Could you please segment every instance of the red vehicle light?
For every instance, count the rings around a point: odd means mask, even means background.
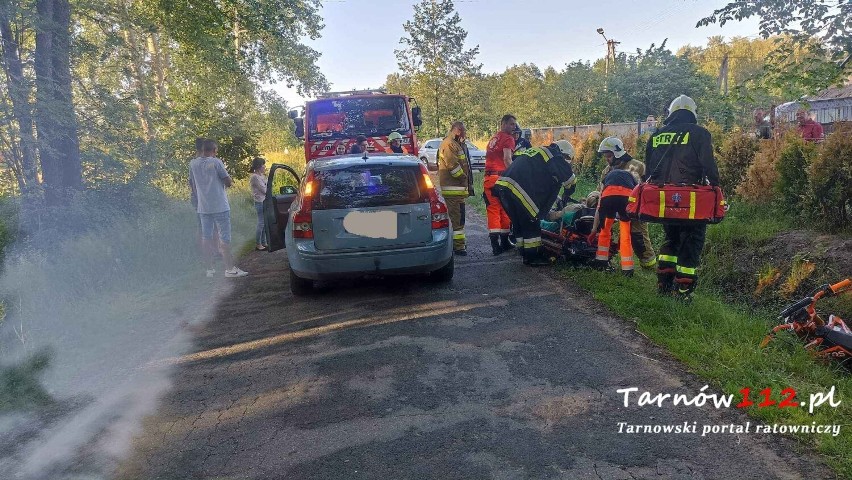
[[[315,178],[312,171],[305,181],[299,201],[300,205],[299,210],[294,213],[292,224],[294,238],[303,239],[310,239],[314,238],[312,226],[312,204],[315,184]]]
[[[431,214],[432,230],[436,229],[449,228],[449,219],[447,206],[438,194],[432,182],[427,169],[425,165],[420,164],[424,186],[428,192]]]

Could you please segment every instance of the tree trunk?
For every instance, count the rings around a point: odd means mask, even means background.
[[[157,79],[155,92],[156,96],[156,101],[159,103],[166,101],[165,71],[164,60],[160,50],[159,39],[159,34],[153,33],[148,36],[147,41],[148,50],[151,60],[151,66],[155,74]]]
[[[18,126],[20,138],[20,171],[15,173],[23,196],[27,196],[38,186],[36,162],[36,143],[33,126],[33,119],[31,107],[29,100],[31,92],[23,73],[23,66],[20,58],[19,43],[12,30],[9,12],[5,9],[0,9],[0,44],[2,48],[5,71],[8,82],[8,90],[13,109],[13,114]]]
[[[36,0],[36,46],[34,64],[36,76],[36,95],[35,118],[45,194],[47,205],[61,205],[71,191],[82,189],[82,173],[77,126],[72,97],[70,62],[70,5],[68,0]]]

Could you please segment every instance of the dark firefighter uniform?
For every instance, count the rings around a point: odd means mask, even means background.
[[[522,250],[525,265],[541,265],[549,263],[541,255],[540,219],[544,218],[554,203],[562,186],[571,187],[576,180],[569,162],[564,156],[558,145],[553,144],[547,147],[537,147],[526,150],[515,155],[511,164],[496,182],[493,189],[511,220],[517,239],[517,246]]]
[[[464,141],[459,141],[451,136],[447,136],[440,145],[438,152],[438,163],[440,190],[447,204],[448,212],[453,230],[453,237],[454,251],[458,253],[466,252],[466,240],[464,228],[465,224],[465,201],[467,197],[473,195],[472,175],[469,160],[469,153]]]
[[[698,125],[693,101],[687,97],[681,96],[672,103],[671,111],[662,128],[649,138],[646,149],[647,181],[656,184],[719,184],[719,173],[713,154],[710,132]],[[690,296],[697,283],[697,270],[705,240],[706,224],[686,225],[664,225],[665,239],[660,249],[658,260],[658,284],[661,294],[676,292],[685,297]],[[687,104],[678,108],[677,102],[682,99],[688,100]]]

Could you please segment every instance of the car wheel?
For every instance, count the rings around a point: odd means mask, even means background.
[[[313,285],[315,283],[311,280],[298,277],[291,269],[290,274],[290,289],[292,294],[296,296],[302,296],[310,294],[313,290]]]
[[[453,277],[454,273],[454,258],[451,258],[449,262],[443,267],[435,271],[430,274],[430,278],[434,281],[439,283],[443,283],[451,281]]]

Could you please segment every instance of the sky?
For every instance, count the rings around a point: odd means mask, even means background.
[[[559,0],[455,0],[462,27],[468,31],[466,49],[479,44],[478,61],[482,63],[484,73],[501,72],[511,65],[533,63],[542,68],[552,66],[558,69],[575,60],[593,60],[606,56],[605,40],[595,30],[602,27],[606,36],[620,42],[616,51],[631,53],[668,39],[667,46],[674,51],[685,44],[702,45],[713,35],[757,37],[759,23],[754,18],[739,22],[695,28],[697,21],[729,2],[722,0],[586,1]],[[406,34],[402,24],[413,16],[413,1],[324,0],[320,13],[325,25],[320,39],[305,42],[322,54],[317,64],[335,91],[381,87],[388,74],[398,71],[394,50],[400,48],[398,40]],[[305,99],[282,83],[272,87],[292,106],[301,105]]]

